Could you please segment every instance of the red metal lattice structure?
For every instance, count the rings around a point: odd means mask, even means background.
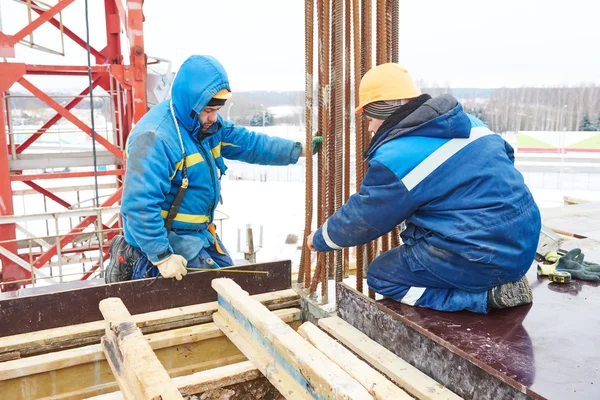
[[[13,182],[23,182],[33,189],[66,208],[72,205],[37,181],[47,179],[61,179],[94,176],[94,172],[83,171],[36,174],[10,169],[11,144],[16,154],[20,154],[43,135],[49,129],[62,119],[69,121],[85,134],[94,137],[99,148],[104,148],[117,158],[116,168],[97,172],[98,176],[122,176],[124,172],[124,144],[133,123],[140,119],[147,110],[146,91],[146,55],[144,49],[142,0],[108,0],[104,0],[106,40],[106,46],[99,51],[90,44],[89,51],[95,62],[91,67],[92,87],[103,89],[113,97],[112,104],[124,105],[118,109],[114,107],[111,111],[119,115],[115,120],[122,135],[113,144],[100,135],[92,135],[92,129],[70,111],[89,94],[90,90],[87,86],[66,105],[62,105],[31,82],[29,77],[35,75],[58,76],[88,76],[88,65],[33,65],[9,61],[15,57],[15,45],[47,22],[58,29],[73,42],[86,49],[87,41],[81,38],[55,17],[76,0],[60,0],[50,8],[44,9],[31,0],[31,10],[40,15],[16,33],[11,35],[0,31],[0,57],[7,57],[8,61],[0,63],[0,92],[5,100],[0,103],[0,216],[14,216],[13,197]],[[8,90],[18,84],[55,111],[54,115],[24,142],[17,145],[11,142],[15,137],[8,132],[10,120],[8,105]],[[12,255],[25,259],[25,255],[19,255],[16,239],[16,223],[0,225],[0,245],[11,254],[0,255],[2,267],[2,291],[15,290],[25,285],[31,277],[31,271],[23,267]],[[60,243],[34,255],[32,266],[38,268],[43,266],[74,240],[76,236],[97,221],[95,214],[84,217],[68,234],[56,239]],[[99,207],[107,207],[119,203],[121,196],[121,188],[117,188]],[[129,49],[121,49],[122,34],[129,40]],[[86,272],[81,279],[87,279],[102,263],[98,262],[92,270]],[[99,245],[106,260],[108,247],[104,242]],[[129,64],[124,64],[124,51],[129,51]],[[103,227],[109,230],[116,226],[117,222]],[[108,236],[109,240],[116,233],[112,232]],[[64,249],[66,253],[78,250]],[[28,0],[20,0],[23,4],[28,4]]]

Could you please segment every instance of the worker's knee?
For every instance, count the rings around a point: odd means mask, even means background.
[[[372,289],[381,288],[392,283],[396,284],[402,281],[402,277],[406,274],[406,266],[401,255],[402,249],[398,247],[382,254],[376,258],[369,266],[367,274],[367,283]]]

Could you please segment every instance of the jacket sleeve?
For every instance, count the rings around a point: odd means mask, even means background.
[[[514,153],[514,150],[512,146],[506,141],[504,141],[505,145],[505,149],[509,159],[512,163],[513,165],[515,161]]]
[[[380,162],[372,160],[363,181],[359,192],[355,194],[317,230],[313,238],[313,244],[317,251],[323,252],[365,244],[388,232],[405,220],[415,211],[416,205],[410,193],[400,179],[388,168]]]
[[[171,186],[170,179],[174,171],[173,163],[165,161],[174,156],[167,144],[152,131],[137,134],[129,140],[127,148],[127,165],[121,211],[127,222],[128,233],[132,235],[141,250],[151,262],[159,261],[159,255],[173,251],[169,244],[166,230],[161,212],[160,204],[165,201],[165,194],[169,192]]]
[[[243,161],[248,163],[266,165],[278,165],[282,166],[296,163],[301,153],[301,144],[293,141],[281,138],[268,136],[268,135],[250,131],[243,127],[236,126],[228,122],[224,122],[221,146],[221,153],[225,158]]]

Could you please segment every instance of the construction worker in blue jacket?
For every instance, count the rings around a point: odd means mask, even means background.
[[[232,260],[216,232],[213,222],[215,209],[220,199],[220,179],[227,169],[224,158],[264,165],[293,165],[304,152],[304,147],[301,143],[253,132],[222,119],[218,111],[232,95],[228,77],[223,67],[215,58],[208,56],[192,56],[183,63],[173,83],[171,100],[164,101],[149,110],[139,121],[128,137],[126,151],[126,170],[122,200],[121,213],[123,221],[124,235],[115,237],[111,242],[109,263],[106,274],[107,282],[158,276],[180,279],[187,273],[187,268],[214,268],[234,265]],[[313,155],[317,148],[316,143],[322,138],[314,138]]]
[[[374,67],[364,75],[359,88],[359,104],[355,113],[364,113],[369,119],[369,132],[375,133],[365,154],[368,168],[359,192],[355,194],[316,231],[306,239],[310,250],[325,252],[369,243],[404,222],[406,227],[401,234],[403,244],[380,255],[368,266],[367,285],[379,294],[405,304],[443,311],[467,310],[486,314],[491,308],[505,308],[530,303],[533,297],[525,275],[533,262],[541,228],[541,220],[538,208],[521,175],[514,166],[513,148],[479,120],[465,113],[461,104],[449,94],[434,98],[421,93],[405,69],[397,64],[389,63]]]

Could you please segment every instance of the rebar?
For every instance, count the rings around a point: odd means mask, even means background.
[[[353,31],[353,45],[354,55],[353,59],[354,71],[354,102],[355,108],[359,103],[359,88],[362,75],[363,56],[361,50],[361,30],[359,4],[359,0],[353,0],[352,5]],[[363,166],[362,162],[363,158],[363,116],[358,114],[355,117],[355,172],[356,190],[358,193],[363,177]],[[362,293],[363,289],[364,246],[357,246],[356,251],[356,289]]]
[[[335,166],[335,135],[333,131],[335,124],[334,120],[336,116],[330,112],[331,102],[332,97],[331,92],[330,76],[331,72],[331,5],[329,0],[324,1],[324,34],[323,38],[324,44],[324,65],[325,71],[324,75],[326,92],[325,94],[324,125],[327,126],[326,157],[326,218],[328,218],[334,213],[335,199],[335,187],[333,187],[335,178],[334,174]],[[334,270],[334,256],[329,252],[326,256],[326,268],[322,288],[323,302],[328,303],[328,283],[327,281]]]
[[[385,62],[391,62],[392,58],[393,46],[393,29],[392,25],[393,15],[393,4],[394,0],[386,0],[385,18],[386,32],[386,49]]]
[[[351,41],[352,43],[351,28],[352,17],[351,12],[351,0],[345,0],[345,19],[344,23],[345,29],[344,39],[345,45],[344,69],[345,73],[344,86],[344,166],[344,178],[343,199],[342,203],[344,204],[348,201],[350,194],[350,173],[351,137],[350,130],[352,110],[351,97],[351,72],[352,68],[351,59]],[[350,248],[344,248],[343,253],[343,278],[349,277],[350,253]]]
[[[305,0],[305,119],[306,131],[305,144],[307,153],[306,162],[305,180],[306,184],[305,191],[305,223],[301,257],[298,278],[298,282],[304,282],[306,289],[310,285],[311,269],[311,258],[310,251],[306,244],[306,238],[311,233],[313,210],[313,168],[312,147],[312,118],[313,96],[313,38],[314,0]]]
[[[387,54],[387,35],[386,12],[386,0],[377,0],[376,13],[376,64],[378,65],[386,62]]]
[[[335,164],[333,170],[333,183],[335,190],[335,195],[334,208],[332,214],[341,207],[344,193],[344,178],[343,174],[344,162],[344,131],[345,121],[344,70],[344,0],[333,0],[332,17],[332,92],[333,108],[332,112],[333,132],[335,136]],[[335,271],[335,291],[337,300],[339,292],[337,283],[342,282],[343,274],[343,254],[342,250],[336,250],[334,255]]]
[[[381,252],[383,253],[389,251],[390,247],[390,234],[386,234],[381,237]]]
[[[373,12],[372,7],[372,0],[362,0],[363,4],[361,17],[362,17],[361,43],[362,47],[362,75],[372,68],[373,52],[372,48],[373,26],[372,16]],[[365,245],[366,261],[365,265],[367,272],[369,266],[373,260],[374,256],[374,242],[371,242]],[[367,121],[364,117],[362,121],[363,127],[363,154],[368,144],[368,140],[366,140],[369,134]],[[367,166],[367,162],[362,162],[361,165],[363,179],[366,172]],[[374,297],[374,293],[369,289],[369,295]],[[364,160],[364,155],[361,153],[361,160]]]
[[[391,62],[398,63],[399,61],[399,0],[387,0],[392,2],[392,16],[391,20],[392,28],[392,55]]]
[[[400,245],[400,234],[399,227],[397,226],[393,228],[391,235],[391,246],[392,248],[399,247]]]

